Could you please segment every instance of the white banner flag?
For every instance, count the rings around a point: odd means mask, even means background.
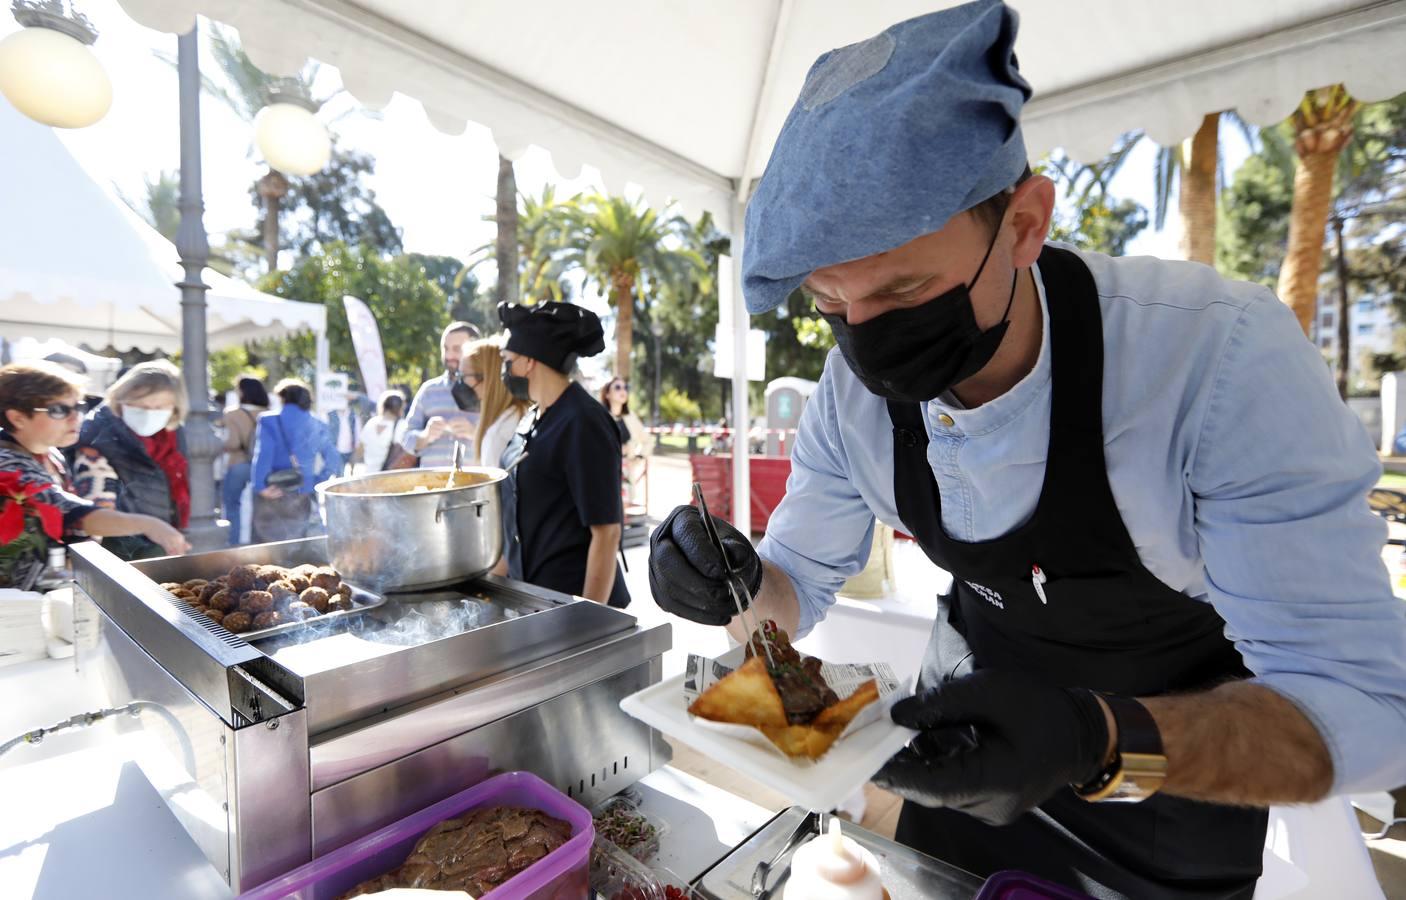
[[[343,300],[348,320],[352,342],[362,376],[363,387],[368,398],[374,403],[378,402],[381,395],[387,388],[387,372],[378,327],[374,317],[365,302],[351,295],[344,295]]]

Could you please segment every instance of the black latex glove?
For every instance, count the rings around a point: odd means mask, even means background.
[[[1100,703],[1091,691],[1080,689],[1065,689],[1029,675],[1012,671],[982,670],[896,703],[890,713],[896,723],[922,732],[910,745],[891,758],[873,779],[874,783],[921,805],[961,810],[991,825],[1007,825],[1066,786],[1090,782],[1103,768],[1109,734]]]
[[[691,505],[677,506],[651,536],[649,563],[649,583],[654,600],[665,611],[701,624],[726,625],[737,613],[737,606],[728,587],[722,558],[708,538],[699,510]],[[712,519],[734,570],[754,597],[762,580],[762,563],[747,537],[728,523],[713,515]],[[741,603],[746,607],[748,597],[740,596]]]

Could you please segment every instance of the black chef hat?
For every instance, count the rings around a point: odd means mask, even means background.
[[[510,332],[505,349],[537,360],[562,373],[570,372],[578,357],[595,355],[604,350],[604,334],[598,315],[572,303],[550,301],[528,306],[514,303],[500,303],[498,307],[499,319]]]

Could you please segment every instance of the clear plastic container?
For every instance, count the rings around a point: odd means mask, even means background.
[[[591,853],[589,875],[590,886],[602,900],[664,900],[665,894],[663,886],[652,871],[623,850],[608,840],[597,836]]]
[[[685,880],[665,867],[647,867],[609,841],[598,837],[592,851],[590,884],[600,900],[702,900],[701,896],[690,888]]]
[[[639,802],[627,792],[608,799],[597,806],[593,811],[593,817],[596,823],[598,835],[609,837],[613,844],[641,862],[648,864],[657,857],[662,837],[669,830],[667,823],[641,810]],[[601,820],[607,816],[621,814],[637,817],[646,825],[647,836],[632,843],[623,842],[608,834],[600,826]]]
[[[407,858],[417,841],[435,824],[482,807],[507,805],[534,808],[570,823],[573,835],[567,842],[479,900],[577,900],[589,896],[589,868],[594,832],[591,815],[586,809],[530,772],[512,772],[498,775],[357,840],[240,896],[240,900],[279,900],[286,897],[301,900],[332,900],[363,882],[395,869]]]

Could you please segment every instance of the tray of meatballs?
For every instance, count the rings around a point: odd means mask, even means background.
[[[385,598],[345,583],[332,567],[307,564],[289,568],[275,565],[241,564],[211,579],[194,579],[179,583],[164,583],[160,586],[202,615],[247,641],[256,640],[361,613],[385,604]]]

